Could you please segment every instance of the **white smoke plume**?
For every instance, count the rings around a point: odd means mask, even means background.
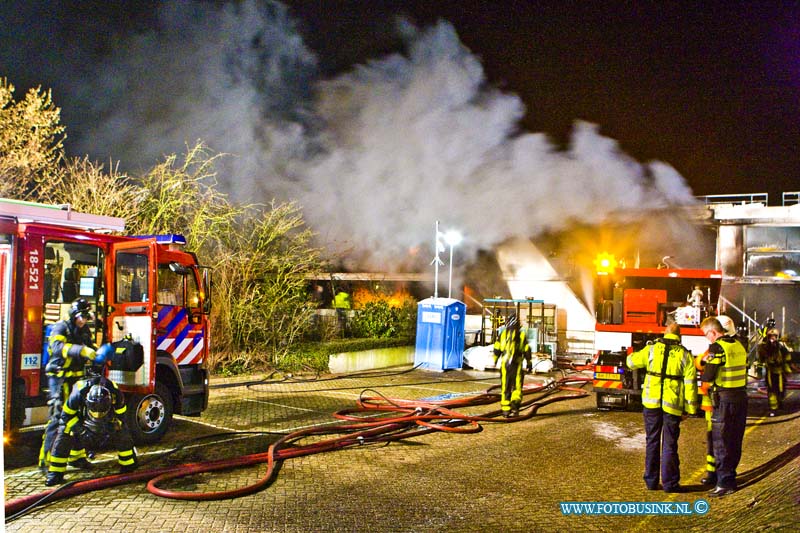
[[[665,162],[642,164],[623,154],[614,140],[601,136],[597,125],[577,121],[567,150],[559,150],[544,134],[519,132],[518,124],[526,109],[518,97],[489,86],[479,59],[462,45],[452,25],[445,21],[420,30],[404,22],[398,26],[406,41],[406,51],[374,60],[333,79],[319,79],[317,57],[306,47],[285,8],[277,3],[253,0],[221,5],[172,3],[159,14],[159,27],[124,41],[80,91],[85,95],[104,95],[85,111],[95,126],[81,134],[79,150],[101,159],[113,158],[129,168],[151,166],[165,153],[178,152],[199,138],[215,151],[231,154],[220,169],[219,182],[236,201],[296,200],[303,206],[305,218],[327,248],[350,267],[392,270],[427,264],[432,257],[434,222],[439,219],[444,229],[459,229],[466,237],[461,251],[491,248],[511,236],[530,237],[577,223],[595,224],[622,213],[694,202],[684,179]]]

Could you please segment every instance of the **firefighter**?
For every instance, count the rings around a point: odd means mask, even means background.
[[[104,367],[113,352],[113,346],[106,344],[99,349],[86,379],[78,382],[63,407],[59,422],[57,435],[51,452],[49,470],[44,484],[51,486],[63,483],[70,450],[77,448],[95,451],[102,450],[110,443],[115,447],[118,453],[118,463],[122,473],[133,471],[137,467],[136,456],[131,437],[123,421],[127,409],[124,396],[115,383],[104,376]]]
[[[693,290],[687,298],[687,302],[691,304],[694,307],[704,307],[704,292],[700,286],[695,286]]]
[[[504,417],[518,416],[522,398],[523,374],[522,360],[526,363],[525,372],[530,372],[532,367],[531,349],[527,341],[525,331],[520,328],[519,322],[515,314],[511,314],[502,332],[494,345],[494,363],[497,367],[498,358],[500,359],[501,383],[501,410]]]
[[[696,375],[691,353],[681,345],[679,324],[673,322],[666,327],[663,337],[627,356],[627,366],[632,369],[641,368],[647,369],[642,392],[643,413],[646,438],[646,450],[644,480],[649,490],[657,490],[660,476],[664,492],[677,492],[681,491],[678,446],[681,421],[689,415],[696,414],[698,405]]]
[[[49,347],[49,359],[45,369],[48,380],[48,401],[50,417],[43,436],[43,441],[39,456],[39,468],[46,471],[50,453],[55,437],[64,401],[69,395],[74,384],[81,379],[84,374],[85,361],[92,361],[96,355],[95,348],[88,322],[93,318],[89,302],[83,298],[77,298],[70,306],[68,319],[60,321],[53,325],[50,335],[47,340]],[[85,451],[77,450],[70,454],[70,465],[80,468],[87,468],[91,466],[86,458]]]
[[[706,453],[706,471],[705,475],[701,480],[702,485],[712,485],[716,486],[717,479],[716,472],[716,464],[713,453],[712,418],[713,407],[709,392],[705,387],[700,387],[701,401],[701,409],[704,414],[704,418],[706,422],[706,442],[707,446]],[[725,315],[718,315],[717,319],[723,327],[728,335],[734,337],[737,335],[737,329],[732,319]],[[695,365],[700,377],[702,376],[706,363],[710,357],[709,351],[707,351],[695,357]]]
[[[769,417],[775,417],[778,410],[783,408],[783,401],[785,393],[785,375],[792,373],[790,352],[779,340],[779,331],[774,327],[766,331],[766,335],[758,347],[758,364],[765,368],[764,377],[768,394],[769,408]]]
[[[341,332],[342,336],[347,336],[347,311],[351,309],[350,294],[340,289],[335,295],[333,301],[333,308],[336,310],[338,325]]]
[[[747,374],[747,352],[740,342],[727,332],[716,317],[705,318],[700,326],[709,342],[709,356],[701,377],[703,388],[709,391],[713,406],[712,423],[713,454],[716,464],[716,487],[708,494],[713,497],[723,497],[737,490],[736,469],[741,458],[742,444],[746,423],[748,401],[746,388]]]

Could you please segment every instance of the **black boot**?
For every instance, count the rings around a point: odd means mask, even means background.
[[[53,486],[62,484],[64,481],[64,474],[61,472],[48,472],[46,476],[45,483],[46,486]]]
[[[135,463],[128,465],[121,465],[120,468],[120,473],[124,474],[132,472],[136,470],[138,465]]]
[[[82,457],[69,462],[68,466],[83,470],[91,470],[93,467],[92,463],[85,458]]]

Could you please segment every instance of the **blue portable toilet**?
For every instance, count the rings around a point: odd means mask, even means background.
[[[417,328],[415,356],[415,365],[419,365],[421,369],[440,371],[462,368],[465,333],[465,320],[466,306],[463,302],[450,298],[429,298],[418,302]]]

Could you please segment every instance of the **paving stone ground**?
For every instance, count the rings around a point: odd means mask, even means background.
[[[800,392],[792,390],[787,399],[787,412],[776,418],[766,418],[766,399],[755,394],[751,399],[743,457],[739,470],[740,491],[721,499],[709,498],[700,483],[705,462],[704,421],[694,417],[683,422],[680,443],[682,482],[689,492],[677,494],[646,490],[641,478],[644,460],[644,436],[640,412],[596,411],[594,395],[544,406],[530,419],[511,423],[484,421],[481,432],[469,434],[435,432],[388,444],[374,444],[285,459],[269,486],[251,495],[218,501],[188,501],[163,498],[149,493],[142,481],[86,493],[48,504],[4,525],[7,531],[42,532],[160,532],[459,531],[763,531],[797,531],[800,527]],[[404,368],[385,372],[300,380],[258,376],[213,380],[209,409],[199,418],[179,418],[160,445],[139,448],[144,470],[263,452],[281,435],[302,428],[343,424],[331,414],[354,406],[361,395],[417,400],[479,395],[500,380],[496,373],[469,371],[428,372]],[[33,450],[41,437],[32,433],[4,451],[5,501],[44,492],[43,476],[34,467]],[[638,502],[686,504],[690,509],[705,498],[709,511],[685,516],[576,515],[563,513],[560,502]],[[202,474],[165,483],[164,487],[186,491],[223,491],[251,485],[266,473],[265,463],[222,472]],[[99,455],[94,476],[115,473],[113,455]],[[476,415],[497,411],[497,403],[459,409],[463,414]],[[227,432],[241,432],[210,440],[200,438]],[[68,479],[80,479],[86,474],[69,471]],[[529,384],[549,376],[526,376]]]

